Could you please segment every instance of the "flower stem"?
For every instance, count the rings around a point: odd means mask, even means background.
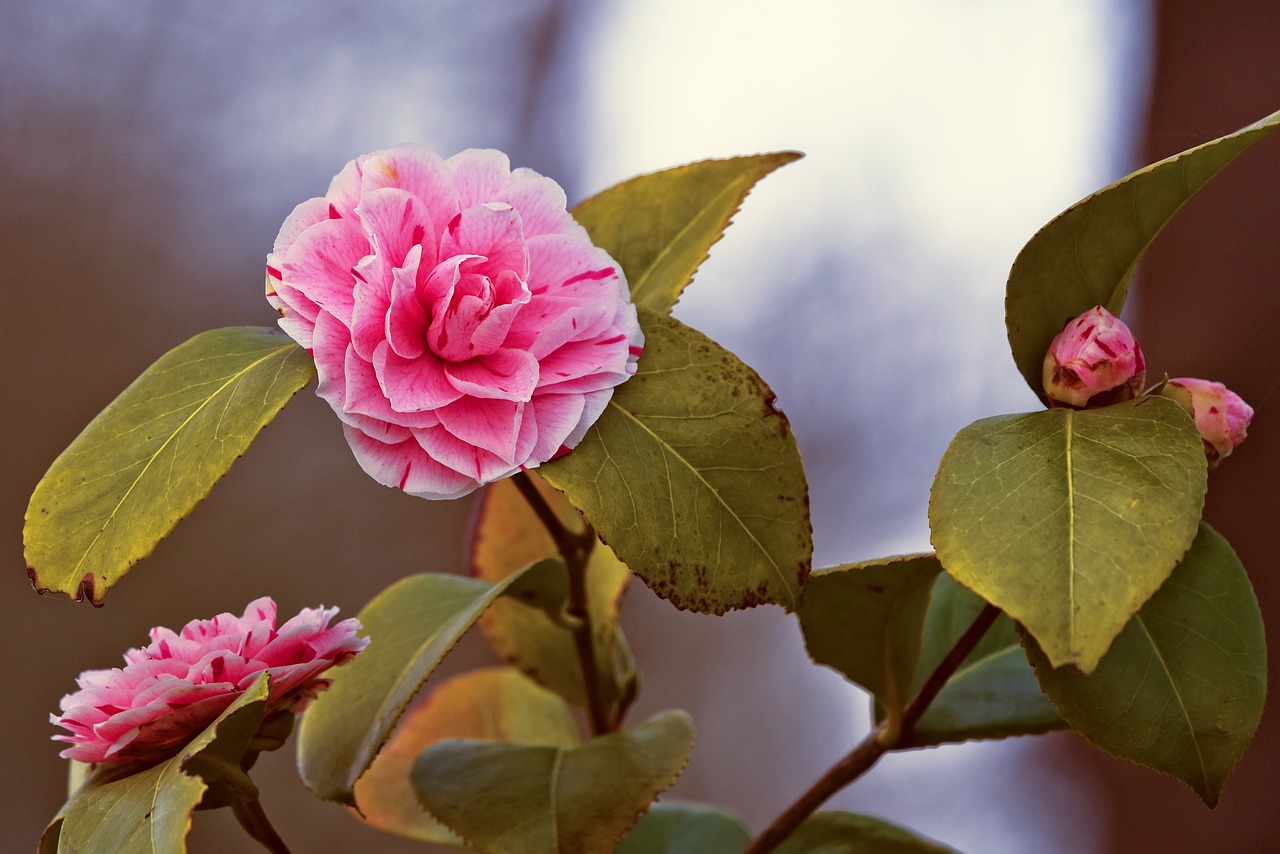
[[[974,649],[1001,612],[995,606],[987,604],[929,676],[903,712],[900,722],[885,721],[850,752],[835,764],[764,830],[742,854],[765,854],[774,850],[831,796],[863,775],[886,753],[899,747],[908,741],[914,727],[953,674]]]
[[[289,849],[271,824],[257,799],[247,800],[233,798],[231,802],[232,810],[239,822],[251,836],[262,844],[266,849],[274,854],[291,854]]]
[[[597,665],[587,586],[587,563],[595,543],[594,531],[588,526],[582,533],[575,533],[566,526],[545,499],[527,473],[521,471],[511,477],[517,488],[552,537],[565,564],[568,576],[567,613],[574,619],[573,638],[582,674],[592,735],[606,734],[614,729],[601,688],[599,669]]]

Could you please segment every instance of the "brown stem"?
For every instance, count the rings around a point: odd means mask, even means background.
[[[233,798],[231,804],[233,812],[240,823],[249,834],[273,854],[291,854],[289,849],[271,824],[257,799],[247,800]]]
[[[568,590],[567,613],[574,619],[573,638],[582,674],[592,734],[598,736],[612,731],[607,705],[601,690],[599,669],[597,664],[587,588],[587,563],[595,541],[594,533],[589,526],[580,534],[571,531],[560,519],[538,490],[537,486],[525,472],[519,472],[512,478],[517,488],[552,537],[565,564],[568,576]]]
[[[932,672],[905,709],[896,733],[891,730],[892,720],[883,723],[833,766],[767,827],[742,854],[765,854],[774,850],[830,797],[865,773],[886,753],[905,743],[928,707],[963,661],[969,656],[1001,612],[995,606],[987,604]]]

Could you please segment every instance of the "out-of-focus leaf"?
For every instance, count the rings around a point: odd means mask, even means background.
[[[713,614],[772,602],[794,610],[811,567],[812,541],[806,480],[794,437],[767,384],[733,354],[677,320],[642,310],[640,316],[647,340],[637,375],[618,388],[602,416],[575,451],[539,468],[543,477],[578,508],[620,559],[660,596],[680,608]]]
[[[509,663],[579,707],[587,708],[581,670],[572,633],[545,612],[549,601],[554,598],[525,587],[526,597],[516,591],[493,604],[479,622],[493,649]],[[474,576],[495,583],[534,561],[558,555],[555,543],[510,479],[489,485],[478,507],[472,535],[471,566]],[[618,612],[631,572],[598,540],[588,561],[586,578],[588,606],[601,685],[610,719],[614,718],[622,701],[624,674],[616,673],[615,658],[619,640]],[[586,529],[585,522],[565,497],[531,472],[528,476],[568,530],[579,533]]]
[[[54,462],[34,491],[27,510],[24,537],[29,575],[38,592],[53,591],[99,604],[104,593],[137,562],[145,557],[208,492],[263,428],[316,373],[310,355],[284,334],[271,328],[241,327],[205,331],[164,355],[102,411]]]
[[[1041,689],[1021,647],[1016,629],[1007,616],[1001,615],[941,690],[901,746],[920,747],[969,740],[1036,734],[1067,727]],[[944,573],[937,578],[924,622],[924,641],[913,694],[979,615],[985,602]]]
[[[700,804],[665,801],[656,804],[640,821],[616,850],[614,854],[739,854],[751,840],[750,833],[736,817],[715,808]]]
[[[926,839],[889,822],[873,817],[840,812],[818,812],[807,820],[776,849],[777,854],[957,854],[954,849]]]
[[[1186,412],[1166,398],[1148,396],[1106,408],[1078,411],[1059,409],[979,420],[960,431],[944,456],[932,487],[929,513],[933,544],[943,565],[956,579],[1001,609],[1034,636],[1055,666],[1070,663],[1090,673],[1129,619],[1162,584],[1194,539],[1207,483],[1207,469],[1199,434]]]
[[[464,673],[441,684],[405,716],[366,773],[355,784],[355,799],[366,822],[382,830],[436,844],[461,846],[463,842],[424,811],[410,783],[410,772],[416,758],[429,746],[444,739],[474,739],[571,748],[578,743],[578,731],[573,715],[562,699],[509,667],[494,667]]]
[[[1260,720],[1266,695],[1266,648],[1261,614],[1245,570],[1226,540],[1203,523],[1193,546],[1170,577],[1133,618],[1089,677],[1069,667],[1054,669],[1030,638],[1026,642],[1042,687],[1074,730],[1108,753],[1163,772],[1184,781],[1211,807],[1216,805],[1224,782],[1251,740]]]
[[[1072,206],[1041,229],[1020,252],[1013,265],[1007,285],[1006,319],[1009,341],[1016,364],[1033,391],[1044,400],[1041,376],[1043,359],[1051,341],[1068,320],[1099,304],[1119,317],[1136,264],[1154,237],[1190,197],[1232,160],[1280,124],[1280,111],[1235,132],[1143,168]]]
[[[237,700],[176,757],[129,776],[115,777],[111,766],[102,766],[103,777],[91,777],[72,797],[64,809],[60,825],[55,821],[41,841],[40,852],[112,852],[116,854],[171,854],[185,851],[185,838],[190,829],[192,813],[211,786],[228,785],[223,769],[240,770],[240,762],[265,714],[269,691],[268,676],[263,672]],[[252,787],[252,783],[238,774],[238,785]]]
[[[694,740],[692,724],[684,711],[667,711],[632,729],[601,736],[576,747],[531,746],[477,741],[439,741],[420,756],[413,766],[412,781],[424,806],[445,825],[474,846],[490,854],[512,854],[535,851],[586,854],[613,850],[660,791],[670,786],[686,764]]]
[[[641,176],[608,189],[578,204],[573,211],[574,218],[585,227],[596,245],[605,249],[624,269],[635,304],[657,312],[669,312],[715,242],[719,240],[753,185],[773,170],[802,156],[797,152],[789,151],[717,160],[707,160]]]
[[[357,615],[371,644],[362,654],[333,672],[331,686],[309,705],[298,731],[298,769],[306,785],[320,797],[354,806],[353,786],[358,778],[366,771],[411,699],[439,663],[491,603],[521,574],[514,574],[498,584],[453,575],[425,574],[402,579],[379,594]],[[554,562],[546,561],[531,565],[525,572],[555,571]]]
[[[920,657],[922,629],[933,583],[943,568],[932,554],[850,565],[818,571],[811,576],[802,602],[797,611],[809,654],[818,663],[832,667],[871,692],[884,707],[899,716],[909,697]]]

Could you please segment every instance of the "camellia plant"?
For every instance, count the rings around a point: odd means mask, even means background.
[[[282,745],[300,712],[296,749],[301,778],[319,798],[352,807],[352,820],[424,842],[490,852],[934,852],[948,849],[879,819],[818,808],[891,751],[1071,728],[1105,751],[1183,780],[1211,808],[1258,725],[1266,690],[1262,617],[1244,569],[1225,540],[1200,520],[1209,474],[1244,438],[1253,410],[1217,381],[1163,378],[1147,388],[1147,356],[1119,318],[1137,261],[1166,222],[1207,180],[1280,123],[1280,114],[1140,170],[1076,204],[1040,230],[1016,258],[1007,284],[1006,319],[1013,361],[1047,408],[980,420],[960,431],[941,461],[929,500],[933,552],[813,570],[807,485],[796,441],[766,382],[734,355],[669,313],[755,182],[800,155],[789,152],[704,161],[630,180],[568,209],[560,186],[490,150],[444,158],[413,144],[359,156],[285,220],[266,262],[266,294],[280,325],[206,331],[161,357],[82,431],[35,488],[25,521],[27,571],[35,588],[101,603],[107,591],[185,517],[283,406],[315,377],[360,466],[379,483],[417,497],[451,500],[480,488],[466,574],[408,576],[373,597],[356,618],[330,625],[334,610],[308,609],[278,628],[271,600],[174,631],[154,628],[150,646],[128,652],[124,669],[85,672],[54,718],[74,766],[70,796],[39,842],[41,853],[182,851],[195,809],[230,806],[250,835],[274,853],[288,850],[268,820],[248,774],[260,752]],[[680,710],[629,720],[640,679],[618,618],[620,598],[634,575],[675,607],[713,615],[771,603],[795,614],[810,655],[874,695],[873,731],[753,838],[739,819],[711,807],[658,801],[689,761],[694,723]],[[476,623],[506,665],[428,681],[453,644]]]

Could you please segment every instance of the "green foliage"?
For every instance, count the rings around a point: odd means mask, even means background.
[[[286,336],[270,328],[238,327],[203,332],[162,356],[95,418],[52,465],[31,496],[24,534],[28,572],[36,588],[99,603],[106,590],[152,550],[201,500],[262,429],[316,373],[310,356]]]
[[[780,854],[957,854],[953,849],[917,836],[902,828],[878,818],[841,812],[818,812],[808,819],[776,850]]]
[[[845,566],[815,572],[810,579],[803,602],[797,610],[809,655],[818,663],[832,667],[872,693],[878,701],[896,720],[909,699],[921,652],[921,631],[934,582],[943,569],[933,555],[921,555]]]
[[[353,786],[366,770],[409,702],[434,669],[484,611],[520,574],[514,574],[499,584],[450,575],[425,574],[404,578],[381,592],[358,615],[371,645],[352,661],[332,672],[332,685],[309,706],[298,731],[298,768],[305,783],[320,797],[354,806]],[[540,562],[524,572],[551,572],[557,569],[552,562]]]
[[[433,745],[415,761],[411,777],[424,807],[458,835],[489,854],[511,854],[534,851],[585,854],[613,850],[658,793],[670,786],[686,764],[694,739],[692,724],[684,711],[667,711],[632,729],[601,736],[577,747],[537,746],[477,741],[445,741]]]
[[[431,745],[445,739],[478,739],[570,748],[578,743],[578,732],[572,713],[561,698],[536,684],[510,667],[492,667],[469,672],[445,681],[407,714],[368,770],[355,784],[355,798],[365,822],[379,829],[430,843],[461,846],[463,842],[424,811],[410,783],[410,771],[415,759]]]
[[[615,854],[738,854],[750,843],[751,836],[743,824],[734,816],[714,808],[699,804],[665,801],[656,804],[640,821],[616,850]]]
[[[127,776],[118,776],[121,770],[105,764],[76,791],[40,841],[40,854],[59,852],[113,852],[117,854],[178,854],[185,851],[185,838],[190,829],[192,813],[211,787],[227,786],[254,800],[258,793],[241,769],[241,760],[265,714],[269,691],[268,676],[264,673],[176,757]]]
[[[1259,724],[1266,693],[1266,648],[1260,611],[1245,570],[1224,538],[1203,523],[1193,546],[1165,584],[1133,618],[1089,677],[1071,668],[1052,669],[1044,654],[1028,638],[1028,648],[1043,688],[1073,728],[1103,750],[1185,781],[1211,807],[1216,805],[1225,779],[1235,766]]]
[[[507,662],[579,707],[587,708],[581,668],[572,633],[544,608],[555,596],[540,596],[537,601],[516,592],[495,602],[481,617],[480,625],[494,650]],[[471,571],[476,577],[495,583],[537,560],[558,554],[555,543],[510,479],[491,484],[485,491],[475,517],[471,542]],[[619,671],[614,659],[628,656],[618,623],[621,598],[632,575],[608,548],[597,540],[587,564],[586,586],[597,667],[609,719],[614,719],[628,691],[628,683],[635,675]],[[567,529],[579,534],[587,528],[583,519],[562,494],[547,486],[535,473],[529,472],[530,479]],[[568,581],[561,572],[558,603],[562,606]]]
[[[1151,241],[1187,200],[1234,158],[1280,125],[1280,111],[1234,133],[1196,147],[1142,169],[1075,204],[1042,228],[1019,253],[1010,273],[1006,297],[1006,325],[1015,363],[1032,389],[1044,399],[1041,377],[1042,362],[1051,340],[1068,320],[1099,304],[1119,317],[1136,264]]]
[[[969,740],[1036,734],[1067,727],[1050,701],[1042,693],[1021,646],[1014,623],[1002,614],[948,681],[900,746],[919,747]],[[945,574],[938,576],[924,621],[923,648],[914,690],[915,692],[979,615],[986,602]]]
[[[681,608],[716,614],[769,602],[794,610],[810,569],[812,550],[807,488],[799,452],[785,416],[775,407],[773,394],[757,374],[728,351],[675,319],[641,310],[640,317],[647,339],[637,375],[617,390],[601,418],[574,452],[538,469],[544,478],[580,510],[622,561],[659,595]]]
[[[1199,434],[1187,413],[1165,398],[1148,396],[1102,409],[1077,411],[1061,409],[983,419],[961,430],[944,456],[932,488],[929,513],[933,543],[943,565],[955,578],[1026,627],[1055,666],[1070,663],[1089,673],[1134,613],[1159,588],[1195,538],[1207,482],[1207,470]]]
[[[623,267],[636,305],[667,314],[727,226],[754,184],[773,170],[802,156],[796,152],[780,152],[753,156],[702,161],[634,178],[604,191],[576,206],[572,214],[587,230],[595,244],[606,250]]]

